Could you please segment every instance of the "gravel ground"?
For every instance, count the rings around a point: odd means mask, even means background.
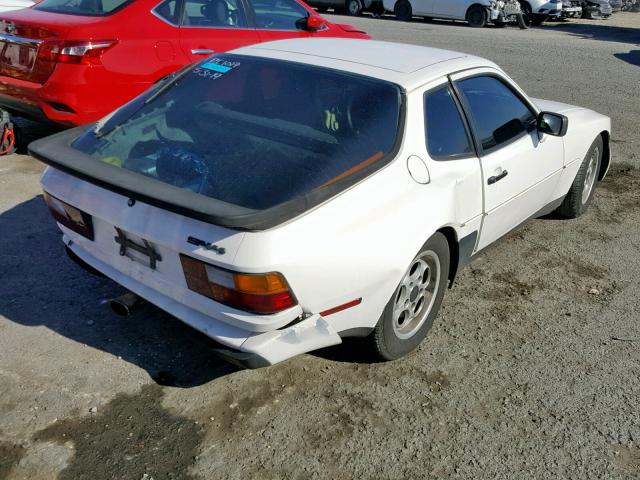
[[[113,316],[105,302],[122,291],[116,284],[86,274],[65,258],[59,235],[42,202],[37,178],[43,167],[25,154],[0,159],[0,479],[228,479],[580,478],[640,478],[640,255],[640,14],[620,13],[602,22],[571,21],[523,31],[511,27],[478,29],[445,22],[399,23],[389,19],[328,17],[362,26],[376,38],[449,48],[485,56],[501,64],[531,95],[583,105],[612,116],[614,163],[588,214],[573,222],[539,218],[507,237],[468,268],[445,298],[442,312],[419,351],[395,363],[369,364],[354,341],[266,369],[242,372],[212,356],[207,339],[150,305],[126,319]]]

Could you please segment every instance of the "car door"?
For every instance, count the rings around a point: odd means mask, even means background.
[[[255,26],[261,41],[266,41],[290,38],[302,38],[316,35],[316,33],[305,30],[306,18],[309,16],[310,12],[300,4],[294,0],[248,0],[248,4],[251,10]]]
[[[499,238],[535,214],[550,203],[563,167],[563,138],[539,134],[536,128],[537,110],[520,90],[508,79],[496,70],[484,69],[484,71],[469,71],[452,77],[452,81],[468,115],[480,157],[483,176],[484,200],[484,217],[477,249],[481,249]]]
[[[412,12],[415,15],[423,15],[428,16],[434,14],[434,5],[437,0],[411,0]]]
[[[432,9],[435,16],[440,16],[448,18],[465,19],[467,8],[475,1],[471,0],[431,0],[433,3]]]
[[[192,62],[200,60],[212,54],[260,42],[258,34],[253,28],[249,28],[246,12],[241,0],[184,0],[181,18],[180,33],[180,42],[182,50]]]

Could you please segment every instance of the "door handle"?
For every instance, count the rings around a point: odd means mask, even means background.
[[[216,52],[214,50],[208,49],[192,49],[191,52],[194,55],[208,55],[213,54]]]
[[[501,180],[507,176],[508,175],[508,171],[507,170],[503,170],[500,174],[493,176],[489,177],[487,182],[489,186]]]

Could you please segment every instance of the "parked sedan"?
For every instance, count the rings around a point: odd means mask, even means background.
[[[140,93],[167,75],[186,65],[219,52],[258,42],[278,39],[325,36],[369,38],[353,26],[331,24],[302,2],[291,0],[118,0],[109,1],[45,0],[32,8],[3,14],[0,20],[0,106],[16,114],[69,126],[95,121]]]
[[[613,12],[611,5],[608,0],[582,0],[582,18],[595,19],[599,19],[608,18]]]
[[[325,13],[330,7],[337,13],[343,12],[352,16],[358,16],[364,11],[370,11],[375,14],[379,14],[383,13],[382,0],[309,0],[306,3],[313,7],[320,13]]]
[[[525,16],[521,4],[516,0],[478,0],[383,0],[384,9],[393,12],[396,18],[401,21],[409,21],[414,16],[420,16],[428,19],[434,18],[466,21],[472,27],[481,28],[490,23],[501,25],[511,22],[517,22],[523,28],[527,28],[529,24],[524,22]]]
[[[545,20],[561,17],[563,8],[562,0],[519,0],[525,17],[525,22],[532,25],[541,25]]]
[[[31,144],[30,153],[49,165],[42,178],[46,201],[63,234],[62,239],[70,255],[87,268],[97,270],[224,345],[223,355],[251,366],[272,364],[304,352],[339,343],[344,336],[362,336],[380,359],[397,359],[416,348],[433,324],[448,284],[477,254],[529,218],[552,212],[571,219],[585,213],[609,164],[610,119],[593,111],[560,103],[529,98],[497,65],[481,58],[444,50],[381,42],[338,39],[288,40],[247,47],[209,58],[153,88],[96,124],[69,130]]]

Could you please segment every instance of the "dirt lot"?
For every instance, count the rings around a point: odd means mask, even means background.
[[[608,178],[600,186],[590,212],[576,221],[536,219],[492,248],[465,271],[445,299],[443,309],[428,339],[414,355],[392,364],[368,364],[353,342],[263,370],[239,371],[210,355],[208,340],[158,309],[147,307],[126,320],[113,315],[105,302],[122,291],[117,285],[85,274],[65,257],[58,233],[41,200],[38,179],[42,166],[24,154],[0,158],[0,479],[234,479],[573,478],[640,478],[640,14],[627,13],[602,22],[574,21],[523,31],[513,28],[479,30],[444,22],[402,24],[391,20],[331,18],[360,25],[377,38],[450,48],[482,55],[500,63],[531,95],[580,104],[612,116],[614,162]],[[29,127],[35,137],[42,132]]]

